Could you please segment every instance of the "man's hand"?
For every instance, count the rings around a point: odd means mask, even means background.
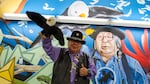
[[[81,65],[82,67],[80,70],[80,76],[87,76],[88,74],[88,70],[83,64]]]

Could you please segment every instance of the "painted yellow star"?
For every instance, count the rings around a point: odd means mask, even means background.
[[[14,72],[15,62],[15,58],[12,59],[5,65],[0,69],[0,82],[4,84],[12,84],[14,76]]]

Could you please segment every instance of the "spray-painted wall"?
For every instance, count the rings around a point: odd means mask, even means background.
[[[11,84],[12,81],[15,81],[16,84],[23,84],[25,83],[30,84],[34,83],[39,84],[44,80],[48,81],[51,79],[53,62],[45,52],[42,47],[40,39],[35,45],[31,47],[31,46],[39,35],[39,33],[42,29],[33,22],[31,21],[18,20],[16,21],[6,20],[2,19],[2,13],[19,13],[24,14],[28,11],[32,11],[40,13],[44,15],[53,15],[58,16],[56,15],[75,16],[79,16],[69,11],[78,10],[78,13],[84,12],[86,15],[86,17],[99,18],[104,18],[116,16],[112,18],[118,20],[128,20],[143,21],[150,22],[150,9],[149,0],[133,0],[135,1],[127,0],[83,0],[87,7],[77,7],[78,5],[74,7],[70,4],[77,2],[73,0],[36,0],[38,1],[32,0],[17,0],[13,1],[9,0],[3,0],[0,4],[0,41],[1,45],[0,52],[0,83],[7,84]],[[150,44],[149,46],[150,40],[150,28],[145,28],[125,26],[116,26],[126,34],[126,38],[122,42],[122,48],[124,53],[138,60],[144,69],[148,73],[150,70]],[[93,47],[93,40],[88,36],[91,32],[95,25],[82,25],[68,24],[60,23],[59,26],[63,33],[65,37],[70,36],[71,32],[76,29],[81,29],[84,33],[84,38],[86,42],[82,49],[89,54]],[[53,45],[60,46],[57,40],[55,38],[53,41]],[[97,12],[88,12],[84,9],[92,9]],[[65,46],[60,47],[67,47],[67,42],[65,39]],[[104,10],[105,14],[100,11]],[[114,13],[110,12],[109,11],[113,11]],[[108,26],[113,26],[112,24]],[[10,73],[6,72],[9,71]]]

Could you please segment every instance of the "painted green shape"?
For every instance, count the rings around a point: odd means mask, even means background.
[[[51,78],[49,76],[41,75],[37,77],[37,80],[41,82],[46,82],[44,83],[49,84],[51,82]]]
[[[0,28],[0,45],[1,43],[3,39],[2,33],[3,34]]]
[[[14,78],[13,84],[28,84],[28,83]]]
[[[29,62],[32,63],[34,65],[38,65],[38,64],[41,58],[42,60],[44,55],[45,57],[47,55],[42,47],[43,46],[36,46],[38,47],[34,47],[29,49],[24,52],[23,53],[23,58],[31,61]],[[33,55],[32,58],[28,56]]]
[[[12,54],[11,55],[8,59],[9,60],[15,57],[15,63],[17,63],[18,59],[23,56],[22,53],[23,52],[27,50],[22,46],[23,45],[17,44],[13,50]]]
[[[9,56],[10,57],[12,53],[12,48],[11,50],[10,46],[6,46],[8,47],[4,47],[2,54],[1,52],[0,61],[0,67],[3,67],[8,61]]]
[[[65,42],[64,46],[61,46],[58,41],[57,39],[53,38],[52,43],[53,46],[62,47],[63,48],[67,48],[68,44],[68,41],[64,35],[64,42]]]
[[[36,72],[30,77],[26,80],[24,81],[30,84],[33,84],[33,82],[36,84],[42,84],[37,80],[37,76],[38,78],[41,74],[42,75],[50,77],[50,80],[52,75],[53,65],[54,64],[51,59],[51,62],[49,62],[43,66],[40,70]]]

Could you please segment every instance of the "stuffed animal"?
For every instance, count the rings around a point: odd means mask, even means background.
[[[63,46],[64,44],[64,39],[63,34],[61,30],[62,29],[59,29],[56,25],[55,27],[56,21],[54,17],[50,17],[48,20],[40,14],[36,12],[27,11],[26,13],[29,18],[44,30],[41,31],[42,35],[43,35],[47,37],[50,37],[52,34],[59,42],[59,44]]]

